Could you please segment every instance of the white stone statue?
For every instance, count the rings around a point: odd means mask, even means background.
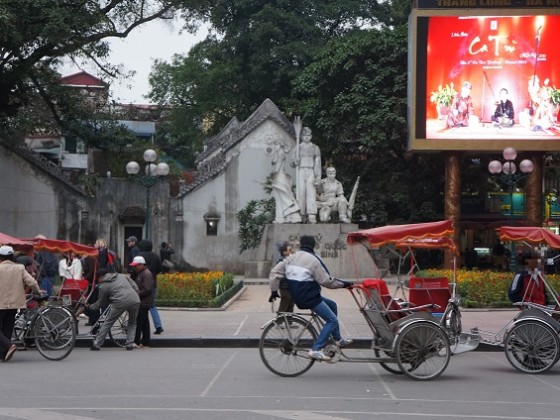
[[[308,223],[316,223],[317,208],[316,197],[316,186],[319,184],[321,175],[321,156],[319,147],[311,142],[312,134],[310,127],[304,127],[301,134],[301,138],[302,142],[294,148],[293,155],[293,162],[296,169],[296,184],[297,200],[299,204],[302,217],[306,217]]]
[[[317,205],[319,209],[320,222],[329,222],[330,220],[332,211],[337,211],[339,215],[339,219],[341,223],[351,223],[348,213],[349,204],[344,195],[343,186],[336,178],[336,170],[333,166],[326,169],[326,178],[321,179],[317,189]]]
[[[272,194],[275,200],[276,210],[274,223],[301,223],[302,221],[300,213],[300,209],[292,191],[292,177],[284,171],[285,162],[289,147],[282,143],[276,145],[276,149],[272,161],[273,169],[271,181],[272,190]]]

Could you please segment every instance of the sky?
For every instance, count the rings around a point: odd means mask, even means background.
[[[149,100],[142,97],[148,93],[150,88],[148,79],[154,59],[162,59],[168,62],[174,54],[186,54],[194,44],[203,40],[208,32],[203,28],[195,35],[185,33],[179,34],[181,26],[179,21],[152,21],[138,28],[134,29],[126,39],[110,38],[111,50],[109,61],[112,65],[123,64],[127,71],[133,70],[137,72],[132,79],[122,82],[115,80],[111,82],[111,98],[121,103],[148,104]],[[79,68],[71,64],[67,64],[59,70],[63,77],[83,70],[95,76],[99,76],[96,66],[92,64]]]

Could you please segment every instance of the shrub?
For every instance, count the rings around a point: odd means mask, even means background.
[[[162,306],[205,307],[213,307],[221,305],[226,300],[223,295],[232,296],[231,289],[237,291],[240,287],[234,284],[232,273],[224,273],[220,271],[210,271],[208,272],[182,273],[168,273],[158,275],[158,286],[157,305]]]

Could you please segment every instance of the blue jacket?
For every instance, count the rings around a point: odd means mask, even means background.
[[[345,287],[343,282],[331,276],[322,262],[316,255],[306,251],[299,251],[287,257],[276,265],[272,270],[269,277],[271,290],[277,292],[281,280],[285,277],[287,279],[294,303],[301,309],[310,309],[318,305],[321,301],[321,285],[332,289]]]

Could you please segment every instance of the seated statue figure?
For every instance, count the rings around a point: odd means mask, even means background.
[[[317,201],[317,205],[319,209],[319,217],[321,222],[326,222],[330,221],[332,211],[338,211],[340,222],[345,223],[351,223],[351,222],[348,216],[348,208],[349,204],[344,195],[342,184],[336,179],[336,171],[334,167],[328,167],[326,170],[326,178],[322,178],[317,188],[318,194]]]

